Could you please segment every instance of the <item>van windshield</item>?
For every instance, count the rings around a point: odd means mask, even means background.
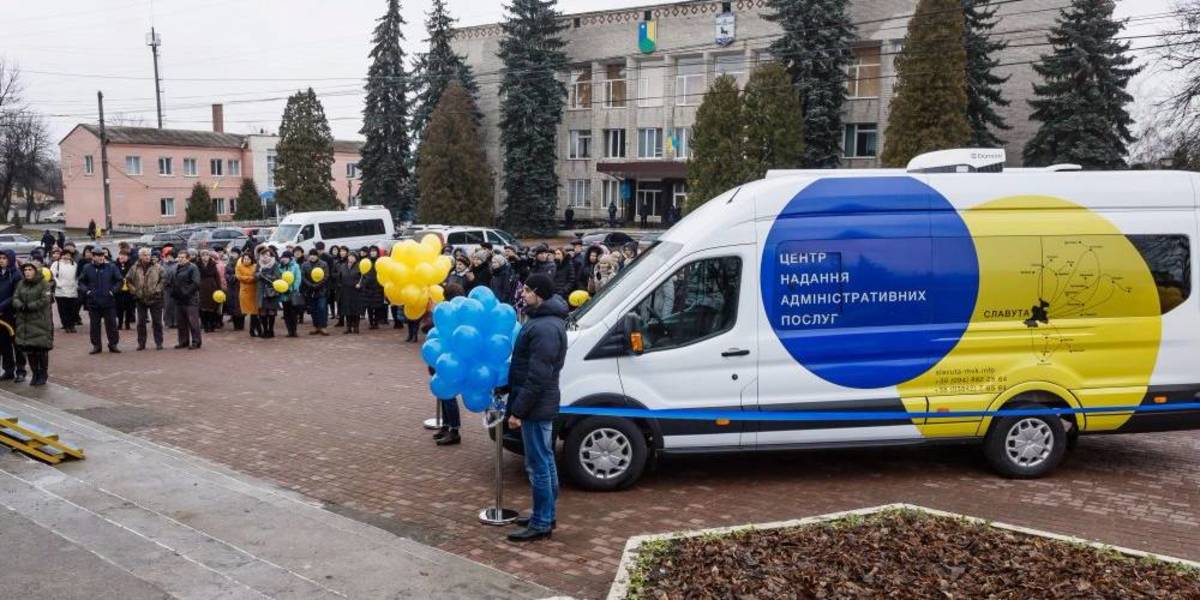
[[[650,277],[682,248],[682,244],[671,242],[656,242],[618,272],[618,273],[596,296],[572,314],[570,323],[585,328],[590,327],[598,323],[614,309],[617,304],[628,298],[630,293]]]
[[[301,227],[299,224],[285,224],[279,226],[271,237],[269,241],[274,242],[292,242],[299,231]]]

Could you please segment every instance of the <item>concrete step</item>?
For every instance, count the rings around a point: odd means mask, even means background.
[[[88,449],[88,460],[52,467],[14,456],[0,458],[0,507],[6,507],[176,597],[367,598],[415,597],[428,598],[529,598],[550,596],[549,590],[516,579],[484,566],[329,512],[305,498],[178,451],[111,430],[62,411],[0,391],[0,412],[19,415],[24,421],[41,423]]]

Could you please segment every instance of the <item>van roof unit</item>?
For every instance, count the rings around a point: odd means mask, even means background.
[[[1003,171],[1006,160],[1006,153],[1004,149],[969,149],[954,149],[931,152],[919,155],[910,160],[906,168],[908,173],[972,173],[977,172],[998,173]]]

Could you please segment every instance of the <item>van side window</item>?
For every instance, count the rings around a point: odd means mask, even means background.
[[[1158,290],[1161,312],[1165,314],[1186,301],[1191,291],[1190,245],[1187,235],[1139,235],[1126,236],[1143,257],[1150,270]]]
[[[484,236],[482,231],[474,230],[450,233],[447,238],[447,244],[453,245],[468,244],[480,244],[484,243]]]
[[[741,260],[737,257],[722,257],[697,261],[681,267],[638,304],[633,310],[642,319],[644,349],[648,351],[684,346],[719,334],[732,328],[736,320],[740,284]]]
[[[381,219],[365,219],[363,220],[323,222],[319,226],[323,239],[330,240],[356,237],[377,236],[387,235],[384,223]]]
[[[314,238],[314,226],[311,224],[304,226],[300,232],[299,241],[302,241]]]

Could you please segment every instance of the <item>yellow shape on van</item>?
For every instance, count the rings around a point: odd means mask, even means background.
[[[955,348],[928,372],[898,386],[902,398],[928,398],[929,410],[994,410],[1019,393],[1027,391],[1054,392],[1074,407],[1128,406],[1141,404],[1156,362],[1161,338],[1160,295],[1145,260],[1127,237],[1103,216],[1064,199],[1042,196],[1018,196],[991,201],[960,213],[973,236],[979,263],[979,290],[971,322]],[[978,435],[987,430],[988,418],[914,421],[926,437]],[[1083,430],[1100,431],[1119,428],[1133,413],[1077,416],[1076,421]]]

